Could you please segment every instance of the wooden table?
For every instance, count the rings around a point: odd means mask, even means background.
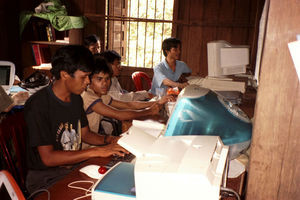
[[[91,178],[84,174],[79,171],[82,167],[92,164],[99,165],[104,165],[108,163],[111,159],[111,157],[107,157],[109,158],[93,158],[86,161],[73,171],[48,189],[50,193],[50,199],[53,200],[70,200],[85,195],[85,191],[69,188],[68,185],[69,184],[75,181],[79,181],[81,180],[88,181],[92,181],[96,182],[97,180]],[[151,119],[165,124],[167,119],[160,115],[156,115],[158,116],[150,116],[139,118],[139,120]],[[122,123],[122,130],[123,132],[127,131],[132,124],[132,123],[132,120],[124,121]],[[47,200],[47,194],[48,193],[44,192],[36,196],[35,200]],[[76,186],[82,187],[87,189],[92,185],[88,183],[79,183],[81,184],[76,184]],[[91,197],[85,197],[87,198],[82,198],[85,199],[91,199]]]
[[[50,193],[50,199],[53,200],[72,200],[75,198],[85,195],[85,191],[71,188],[68,187],[68,183],[69,184],[75,181],[80,181],[80,180],[97,182],[96,181],[98,180],[91,178],[84,174],[79,171],[82,167],[92,164],[99,165],[103,165],[107,164],[110,160],[111,158],[109,157],[107,158],[96,158],[90,159],[86,161],[73,171],[48,189]],[[48,200],[47,192],[43,192],[36,196],[35,200]],[[92,185],[89,183],[79,183],[75,186],[82,187],[87,189]],[[91,197],[87,197],[83,199],[91,199]]]
[[[90,178],[78,170],[85,166],[90,164],[103,165],[107,164],[111,158],[109,157],[107,158],[94,158],[86,161],[81,165],[61,180],[51,187],[49,188],[51,200],[70,200],[85,195],[85,191],[76,189],[68,188],[68,184],[69,184],[75,181],[86,180],[96,182],[97,180]],[[233,179],[227,179],[227,187],[233,189],[237,192],[241,194],[244,183],[245,174],[243,174],[238,177]],[[251,118],[253,115],[254,110],[255,98],[251,98],[251,101],[246,101],[239,107]],[[47,200],[47,193],[41,193],[40,195],[36,196],[35,200]],[[164,123],[166,119],[161,116],[154,116],[150,118]],[[132,121],[126,121],[122,128],[125,132],[131,125]],[[76,184],[76,185],[87,189],[92,185],[85,183]],[[230,197],[222,199],[226,200],[233,200],[236,198]],[[92,197],[86,197],[85,200],[90,200]]]
[[[91,178],[84,174],[79,171],[82,167],[92,164],[99,165],[103,165],[107,164],[110,160],[112,158],[94,158],[86,161],[81,165],[69,174],[48,189],[50,193],[50,199],[53,200],[72,200],[74,199],[85,195],[85,191],[71,188],[68,187],[68,183],[69,184],[75,181],[93,181],[94,183],[98,180]],[[236,192],[241,193],[240,189],[241,191],[244,182],[243,177],[244,179],[245,174],[243,174],[238,177],[233,179],[227,179],[227,187],[235,190]],[[35,200],[47,200],[48,198],[47,194],[48,193],[44,192],[36,196]],[[81,187],[87,189],[91,187],[91,183],[79,183],[75,186]],[[233,200],[236,198],[230,197],[226,198],[223,198],[223,200]],[[91,200],[91,196],[83,198],[83,199],[87,200]]]

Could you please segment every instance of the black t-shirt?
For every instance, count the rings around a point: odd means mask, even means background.
[[[28,129],[27,146],[27,158],[28,168],[39,170],[47,168],[42,162],[37,149],[38,146],[48,145],[52,145],[54,150],[79,150],[81,146],[81,134],[80,128],[88,125],[87,118],[83,108],[83,102],[81,96],[72,94],[70,102],[63,102],[55,96],[52,90],[52,85],[42,89],[31,96],[25,104],[24,113]]]

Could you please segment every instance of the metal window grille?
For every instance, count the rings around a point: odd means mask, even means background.
[[[161,49],[162,41],[166,38],[171,37],[172,30],[173,10],[174,0],[107,0],[106,27],[106,40],[108,49],[112,49],[118,52],[122,58],[122,65],[130,66],[151,68],[160,62],[163,56]]]

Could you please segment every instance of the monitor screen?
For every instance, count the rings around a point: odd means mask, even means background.
[[[3,65],[5,66],[1,66],[0,69],[0,85],[9,85],[10,75],[11,67],[7,65]]]
[[[12,86],[13,86],[15,75],[15,67],[14,63],[7,61],[1,61],[0,59],[0,84],[4,90],[8,93],[9,93]]]

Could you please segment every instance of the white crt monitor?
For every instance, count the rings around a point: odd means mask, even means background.
[[[12,62],[6,61],[0,61],[0,84],[7,93],[9,93],[10,90],[13,85],[14,81],[15,73],[15,66]]]
[[[249,46],[243,45],[232,45],[229,43],[225,41],[221,40],[217,41],[212,41],[207,43],[208,68],[208,76],[213,77],[217,77],[224,76],[228,75],[241,74],[246,72],[246,67],[249,63]]]

